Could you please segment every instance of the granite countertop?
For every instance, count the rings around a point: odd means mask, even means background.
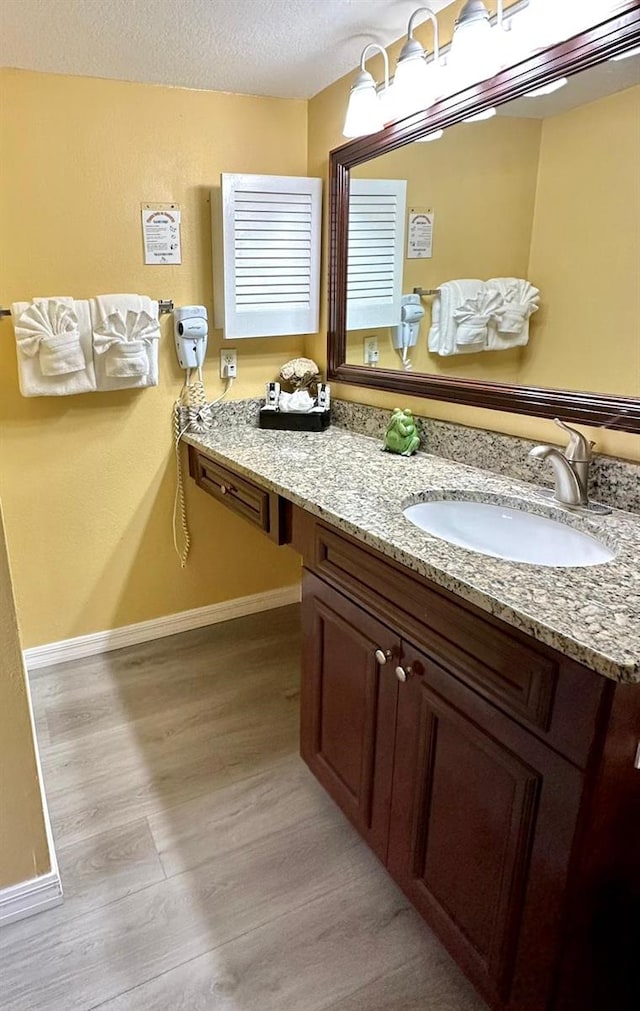
[[[416,572],[599,673],[620,682],[640,683],[640,516],[619,511],[603,516],[579,515],[551,506],[542,488],[421,452],[409,459],[382,452],[380,441],[333,426],[323,433],[298,433],[261,430],[249,425],[221,426],[202,436],[185,436],[185,441],[332,524]],[[403,507],[422,498],[445,497],[453,499],[456,495],[509,504],[511,498],[527,499],[532,511],[551,516],[596,536],[618,552],[612,563],[581,568],[545,567],[496,559],[446,542],[413,526],[402,514]]]

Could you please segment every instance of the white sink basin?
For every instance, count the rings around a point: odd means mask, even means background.
[[[411,505],[403,510],[404,516],[416,526],[451,543],[491,556],[513,561],[545,566],[581,567],[606,563],[615,558],[615,552],[592,536],[551,518],[499,505],[472,501],[438,500]]]

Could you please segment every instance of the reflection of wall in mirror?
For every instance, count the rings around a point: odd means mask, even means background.
[[[640,88],[633,88],[545,120],[499,117],[484,123],[455,126],[433,145],[413,144],[356,168],[353,175],[395,174],[409,179],[408,203],[430,203],[436,210],[434,254],[431,260],[404,260],[404,291],[420,286],[430,288],[455,277],[525,276],[541,289],[541,310],[531,318],[531,339],[526,348],[445,358],[428,353],[426,345],[432,300],[425,300],[427,311],[417,347],[411,352],[415,371],[525,384],[598,390],[640,396],[640,187],[637,174],[640,161]],[[397,368],[399,363],[387,330],[380,330],[380,367]],[[348,361],[360,362],[363,333],[352,333],[348,340]],[[594,354],[599,364],[594,375]]]
[[[640,397],[640,85],[543,121],[539,175],[529,270],[530,280],[542,289],[541,310],[535,317],[535,329],[521,382],[607,392]]]
[[[416,287],[434,288],[446,280],[462,277],[526,276],[533,220],[541,130],[540,120],[498,117],[480,124],[461,124],[445,132],[443,139],[431,144],[414,143],[353,169],[353,178],[382,176],[408,179],[407,206],[432,206],[436,214],[432,257],[428,259],[405,259],[403,291],[409,293]],[[413,369],[419,371],[467,375],[477,375],[479,354],[444,360],[427,352],[426,342],[430,324],[432,299],[424,301],[426,311],[417,347],[412,350]],[[523,348],[494,355],[484,354],[483,377],[494,375],[497,366],[502,378],[506,369],[516,378]],[[396,368],[399,362],[391,343],[388,329],[378,331],[380,350],[379,367]],[[349,334],[349,361],[360,361],[363,333]]]

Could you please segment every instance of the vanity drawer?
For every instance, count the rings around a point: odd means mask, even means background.
[[[194,447],[189,445],[189,471],[198,486],[229,508],[254,524],[278,544],[288,543],[287,528],[286,503],[277,495],[222,466]]]
[[[457,598],[429,581],[309,516],[300,517],[297,510],[294,520],[294,538],[304,554],[306,567],[370,608],[429,655],[445,669],[521,723],[528,726],[578,765],[586,763],[607,681],[524,634]],[[575,706],[576,691],[583,701],[578,713]]]

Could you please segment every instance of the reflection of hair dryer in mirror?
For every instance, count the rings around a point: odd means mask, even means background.
[[[207,311],[205,306],[184,306],[175,308],[173,312],[174,320],[174,334],[178,361],[182,369],[194,369],[202,367],[207,347],[208,323]]]
[[[425,314],[419,295],[415,294],[402,295],[401,304],[401,321],[399,326],[392,328],[392,340],[394,348],[399,352],[405,370],[411,370],[411,362],[408,355],[409,348],[416,345],[419,333],[420,323]]]

